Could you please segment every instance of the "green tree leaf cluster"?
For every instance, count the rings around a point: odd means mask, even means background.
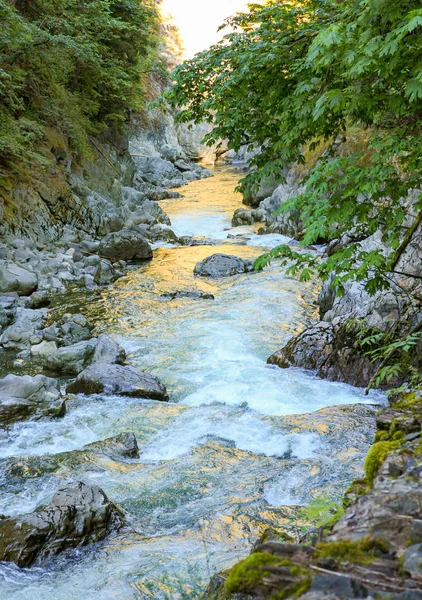
[[[141,108],[145,100],[145,85],[146,73],[155,67],[159,40],[159,19],[155,0],[0,0],[0,163],[4,166],[10,165],[14,160],[30,158],[38,141],[43,137],[46,126],[50,126],[67,136],[74,151],[81,154],[87,151],[89,134],[97,133],[113,123],[121,124],[126,120],[130,111]]]
[[[243,146],[261,151],[252,159],[250,171],[241,183],[241,189],[250,190],[269,177],[282,181],[288,167],[301,164],[305,192],[287,203],[282,210],[299,210],[305,226],[303,245],[341,238],[344,233],[352,234],[353,241],[319,262],[283,246],[257,261],[260,268],[276,255],[294,261],[294,269],[304,269],[302,278],[307,279],[314,270],[325,280],[334,272],[334,284],[342,294],[346,280],[363,281],[370,295],[389,286],[390,278],[422,220],[422,134],[422,8],[419,0],[302,0],[283,2],[268,0],[263,5],[251,4],[248,13],[237,14],[226,22],[234,29],[221,42],[178,67],[174,74],[174,85],[161,101],[180,108],[178,118],[183,122],[213,122],[213,129],[206,139],[211,144],[227,140],[229,147],[237,151]],[[384,247],[364,249],[359,242],[380,230]],[[351,152],[349,141],[357,131],[365,131],[363,142]],[[306,155],[319,147],[324,148],[314,166],[309,166]]]

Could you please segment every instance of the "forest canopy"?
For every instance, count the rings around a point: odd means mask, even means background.
[[[162,101],[179,108],[178,119],[185,122],[209,121],[214,126],[206,140],[211,144],[227,140],[230,148],[237,151],[245,144],[249,150],[259,148],[241,185],[242,191],[254,189],[260,181],[273,178],[282,181],[287,168],[294,164],[303,166],[304,193],[286,202],[284,210],[299,210],[305,226],[303,245],[336,239],[347,233],[351,242],[321,262],[283,246],[264,256],[258,266],[265,266],[272,256],[282,256],[294,261],[291,272],[301,269],[303,279],[308,279],[313,268],[325,279],[334,272],[336,289],[341,293],[345,280],[362,280],[370,293],[388,287],[390,277],[422,219],[422,143],[421,128],[422,106],[422,9],[420,0],[300,0],[289,2],[269,0],[264,5],[250,4],[250,12],[234,16],[226,21],[234,30],[219,43],[178,67],[174,74],[174,85]],[[358,242],[381,229],[384,246],[364,250]],[[363,141],[345,154],[339,151],[356,132]],[[306,155],[316,151],[323,148],[315,165],[307,165]]]
[[[45,127],[50,125],[67,137],[74,152],[82,154],[88,149],[88,134],[97,133],[111,124],[124,122],[129,111],[141,108],[144,101],[145,74],[155,63],[158,44],[159,22],[155,0],[0,0],[0,164],[7,165],[17,159],[39,158],[35,152],[37,141],[43,138]]]

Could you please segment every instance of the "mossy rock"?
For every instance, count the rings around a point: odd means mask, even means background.
[[[367,536],[361,540],[353,541],[347,540],[343,540],[332,542],[320,542],[315,545],[315,557],[320,560],[322,559],[331,558],[339,562],[343,562],[363,564],[368,564],[381,556],[389,553],[390,547],[388,543],[384,538]]]
[[[368,487],[372,486],[381,466],[388,455],[400,447],[400,440],[393,441],[381,441],[373,444],[368,453],[365,460],[365,466],[364,464],[366,478]]]
[[[228,575],[225,586],[225,594],[249,594],[256,595],[258,590],[265,594],[266,588],[264,579],[270,575],[274,575],[278,579],[271,582],[271,590],[267,590],[269,600],[281,600],[288,597],[296,598],[307,591],[311,582],[311,575],[309,571],[296,565],[287,559],[263,552],[256,552],[233,567]]]

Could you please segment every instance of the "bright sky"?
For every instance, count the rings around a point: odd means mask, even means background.
[[[172,15],[180,31],[185,44],[188,59],[196,53],[207,48],[221,38],[224,32],[217,33],[218,27],[223,23],[224,19],[236,13],[244,10],[248,2],[251,4],[252,0],[244,1],[246,0],[163,0],[162,5],[163,9]]]

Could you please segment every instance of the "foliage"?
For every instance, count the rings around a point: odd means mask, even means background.
[[[181,121],[213,122],[213,131],[206,137],[209,144],[225,139],[236,152],[243,145],[261,150],[252,160],[250,171],[240,184],[243,190],[253,189],[260,181],[272,177],[282,181],[287,166],[305,163],[305,154],[323,143],[327,146],[316,165],[303,173],[304,193],[288,201],[282,210],[299,210],[305,227],[303,246],[324,240],[341,239],[344,233],[352,233],[352,240],[320,261],[284,246],[279,247],[255,263],[259,269],[275,256],[294,262],[291,273],[299,268],[305,281],[316,271],[324,281],[334,272],[333,286],[343,294],[345,282],[351,279],[364,282],[369,294],[389,287],[390,277],[422,218],[422,194],[414,192],[411,210],[407,199],[409,192],[422,189],[422,144],[421,127],[422,105],[422,9],[418,0],[302,0],[286,2],[268,0],[264,5],[251,4],[249,13],[237,14],[226,22],[235,30],[209,50],[199,54],[176,69],[174,86],[161,101],[181,108],[178,117]],[[350,153],[341,151],[353,126],[369,131],[365,146]],[[358,243],[381,229],[386,251],[379,245],[365,246]],[[410,231],[409,240],[402,232]]]
[[[155,0],[37,0],[33,2],[26,0],[0,0],[0,20],[3,26],[0,41],[0,165],[10,164],[14,159],[39,158],[34,152],[37,142],[44,137],[45,126],[53,126],[68,137],[74,150],[80,153],[87,152],[89,134],[97,133],[112,123],[122,124],[127,118],[128,112],[139,108],[143,101],[145,73],[152,67],[158,42],[158,19]]]
[[[343,505],[331,499],[327,496],[322,496],[313,500],[306,506],[302,508],[299,513],[300,518],[310,522],[314,528],[328,528],[338,521],[344,512]],[[304,528],[303,533],[306,533],[308,528]]]

